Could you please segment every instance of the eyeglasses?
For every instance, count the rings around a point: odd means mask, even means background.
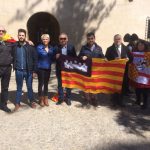
[[[68,38],[58,38],[61,40],[66,40]]]
[[[4,34],[5,30],[0,30],[0,32],[3,32]]]

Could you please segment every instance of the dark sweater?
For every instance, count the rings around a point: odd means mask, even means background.
[[[0,66],[5,66],[3,67],[11,65],[12,61],[12,44],[10,43],[4,42],[0,44]]]
[[[87,56],[89,58],[104,58],[104,53],[103,55],[102,48],[100,46],[95,43],[95,47],[92,52],[90,48],[87,44],[83,46],[82,47],[80,51],[79,56],[79,57],[83,56]]]

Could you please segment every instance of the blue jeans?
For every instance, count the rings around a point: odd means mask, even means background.
[[[61,76],[57,76],[58,84],[58,97],[60,100],[64,100],[64,95],[64,91],[66,91],[66,97],[65,98],[70,99],[71,93],[71,89],[69,88],[63,88],[62,85],[62,81]]]
[[[34,100],[33,94],[32,83],[32,73],[25,71],[16,70],[16,81],[17,87],[16,98],[15,102],[16,104],[20,104],[22,93],[23,81],[25,78],[28,94],[28,100],[29,98],[30,102],[33,102]]]

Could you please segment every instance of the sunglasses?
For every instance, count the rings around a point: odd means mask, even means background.
[[[5,30],[0,30],[0,32],[3,32],[4,34]]]
[[[68,38],[58,38],[61,40],[66,40]]]

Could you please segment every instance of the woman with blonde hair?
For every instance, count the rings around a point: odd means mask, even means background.
[[[38,62],[38,89],[39,103],[43,108],[44,104],[45,106],[49,106],[48,99],[48,84],[50,77],[51,70],[51,66],[52,60],[54,56],[54,49],[50,44],[50,36],[47,34],[43,34],[41,37],[42,44],[41,42],[41,44],[37,46]]]

